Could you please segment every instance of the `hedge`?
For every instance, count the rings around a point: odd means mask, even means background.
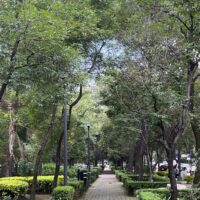
[[[39,176],[37,177],[37,181],[36,192],[39,193],[47,193],[47,194],[51,193],[53,189],[52,185],[54,177],[52,176]],[[14,181],[24,181],[28,183],[28,186],[29,190],[31,189],[33,177],[9,177],[5,178],[0,178],[0,184],[2,181],[6,181],[6,180],[11,182]],[[78,193],[83,190],[83,181],[79,181],[74,179],[68,179],[68,183],[71,187],[72,185]],[[58,185],[63,185],[63,181],[64,177],[63,176],[59,176],[58,179]]]
[[[45,176],[54,175],[55,171],[55,164],[53,163],[44,163],[46,164],[42,164],[42,174],[40,175]],[[74,168],[68,168],[67,171],[69,177],[72,178],[76,177],[77,175],[77,170]],[[63,175],[64,173],[64,168],[65,167],[61,166],[60,167],[59,175]]]
[[[52,200],[73,200],[74,196],[74,192],[75,192],[73,187],[71,186],[60,186],[56,187],[53,191],[52,196]]]
[[[162,176],[168,177],[168,171],[160,171],[156,172],[157,175]]]
[[[17,197],[21,196],[25,195],[28,189],[28,183],[20,180],[8,180],[4,179],[6,180],[1,180],[0,183],[0,197],[6,196],[10,196],[12,198],[19,198]]]
[[[153,181],[160,182],[169,182],[170,181],[168,177],[164,176],[160,176],[156,174],[154,174],[153,177]]]
[[[184,181],[186,181],[188,183],[192,183],[193,182],[194,176],[191,176],[187,175],[185,176],[184,177]]]
[[[124,183],[124,185],[127,190],[128,194],[132,195],[134,194],[136,190],[143,188],[155,188],[166,187],[168,183],[169,182],[156,182],[140,181],[135,181],[128,179],[126,179]]]
[[[146,196],[145,194],[147,193],[152,196],[153,195],[157,196],[156,197],[157,199],[159,196],[161,200],[162,198],[162,200],[166,198],[169,198],[170,196],[170,190],[169,190],[166,188],[159,188],[155,189],[151,188],[153,189],[140,189],[136,191],[136,192],[138,199],[142,200],[146,200]],[[141,193],[145,193],[143,194],[145,195],[141,195]],[[151,195],[150,193],[152,193],[152,195]]]
[[[148,196],[153,196],[153,195],[160,199],[157,200],[169,199],[170,197],[170,190],[166,189],[141,189],[136,191],[138,199],[141,200],[148,200],[146,193],[147,194],[148,192]],[[198,189],[187,189],[185,190],[179,190],[179,197],[178,195],[179,200],[195,200],[200,199],[200,190]],[[156,198],[152,198],[153,200]]]
[[[140,193],[138,197],[139,200],[162,200],[162,198],[158,195],[151,192],[147,192],[144,191],[140,192]]]

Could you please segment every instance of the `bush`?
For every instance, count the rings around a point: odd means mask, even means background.
[[[42,175],[45,176],[50,175],[54,175],[55,171],[55,163],[46,163],[42,165]],[[70,178],[73,178],[77,176],[77,170],[74,168],[69,168],[67,169],[68,175]],[[59,175],[63,175],[64,173],[64,168],[65,167],[61,166],[60,167]]]
[[[169,182],[169,178],[165,176],[160,176],[156,174],[154,175],[153,176],[153,181],[160,182]]]
[[[71,186],[60,186],[56,187],[53,191],[52,196],[52,200],[73,200],[74,196],[74,188]]]
[[[168,177],[168,171],[160,171],[156,172],[157,175],[162,176]]]
[[[155,188],[166,187],[168,183],[169,182],[156,182],[140,181],[134,181],[130,179],[126,179],[126,180],[124,184],[124,185],[128,192],[128,194],[132,195],[134,194],[136,190],[143,188]]]
[[[185,177],[184,175],[184,181],[186,181],[188,183],[192,183],[193,182],[194,176],[190,176],[186,175]]]
[[[125,176],[127,174],[123,171],[125,170],[115,170],[115,172],[116,176],[119,181],[122,181],[122,176]]]
[[[164,199],[170,199],[170,190],[166,189],[141,189],[136,191],[137,195],[140,200],[146,200],[145,198],[143,199],[139,197],[141,197],[141,193],[145,192],[152,193],[158,197],[163,200]],[[195,200],[200,199],[200,190],[198,189],[187,189],[185,190],[179,190],[179,197],[177,197],[181,200]]]
[[[16,173],[12,175],[23,176],[32,176],[33,174],[33,165],[34,167],[33,163],[24,161],[19,161],[19,164],[18,162]]]
[[[162,200],[165,199],[169,199],[170,195],[170,190],[169,190],[165,188],[159,188],[157,189],[141,189],[136,191],[136,193],[139,199],[139,196],[140,198],[142,192],[146,192],[155,194],[158,198],[158,195]]]
[[[162,200],[162,198],[158,195],[151,192],[146,192],[142,191],[142,193],[141,191],[138,197],[139,200]]]
[[[4,199],[10,196],[12,198],[18,198],[18,196],[24,196],[28,189],[28,183],[24,182],[25,181],[15,180],[1,180],[0,183],[0,197],[4,198]]]

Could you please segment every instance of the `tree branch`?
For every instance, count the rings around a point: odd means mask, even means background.
[[[88,73],[91,73],[94,69],[96,67],[96,63],[97,61],[98,55],[101,51],[104,46],[105,46],[106,42],[104,41],[103,41],[101,46],[96,52],[93,58],[91,67],[89,68]]]

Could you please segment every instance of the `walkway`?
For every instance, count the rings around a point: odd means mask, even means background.
[[[136,200],[136,198],[127,196],[125,191],[123,187],[121,182],[120,182],[116,179],[115,175],[111,174],[103,174],[99,176],[99,177],[90,187],[83,198],[80,200]]]

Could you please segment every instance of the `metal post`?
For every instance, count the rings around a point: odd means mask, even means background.
[[[87,164],[88,172],[90,172],[90,137],[89,133],[90,129],[90,125],[91,124],[87,123],[88,133],[88,160]]]
[[[67,186],[67,159],[68,161],[67,154],[67,112],[66,103],[67,99],[66,101],[67,97],[66,84],[64,84],[64,186]]]

